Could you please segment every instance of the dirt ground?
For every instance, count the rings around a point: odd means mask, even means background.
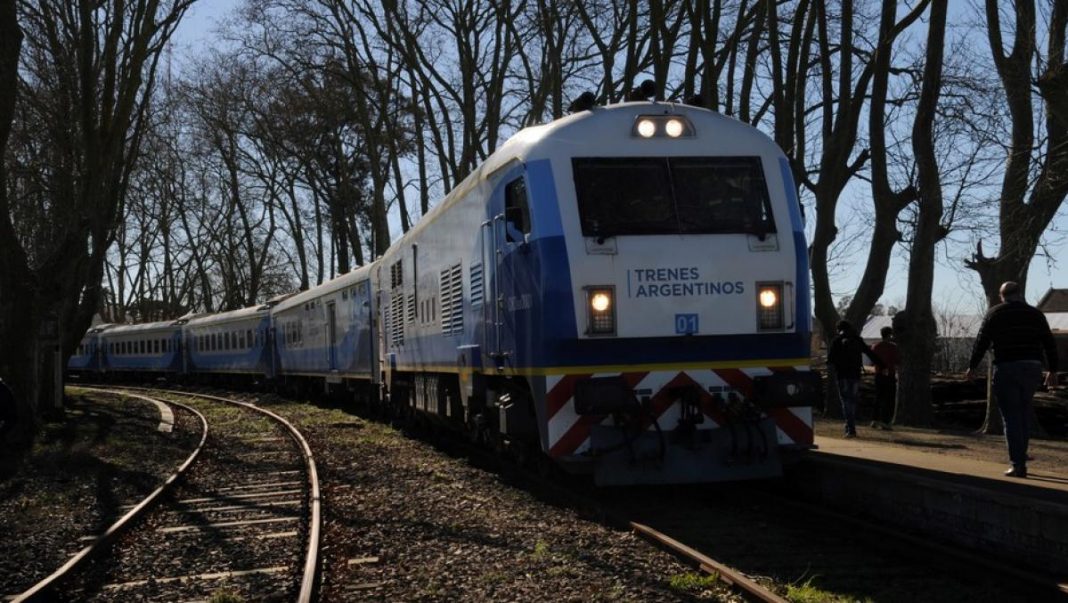
[[[890,432],[869,427],[874,393],[868,378],[863,388],[858,420],[858,438],[908,448],[934,454],[949,455],[999,463],[1008,462],[1005,440],[1002,435],[986,435],[978,432],[985,415],[985,401],[980,397],[985,393],[980,384],[968,384],[952,378],[939,377],[934,380],[932,391],[935,398],[935,425],[931,428],[919,428],[896,426]],[[1047,437],[1032,437],[1029,448],[1029,469],[1068,474],[1068,397],[1068,388],[1061,387],[1054,392],[1038,392],[1034,402],[1038,418],[1047,433]],[[815,422],[816,435],[826,437],[842,437],[842,423],[840,419],[817,416]]]

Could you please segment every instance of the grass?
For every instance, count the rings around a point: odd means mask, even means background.
[[[534,548],[531,554],[532,558],[539,561],[548,560],[551,556],[551,552],[547,543],[539,540],[535,544]]]
[[[234,592],[227,590],[221,590],[213,593],[209,599],[208,598],[209,603],[245,603],[245,598]]]
[[[500,585],[504,584],[510,580],[509,575],[501,571],[491,571],[482,575],[481,579],[484,584],[489,585]]]
[[[715,573],[707,574],[702,574],[694,572],[681,573],[670,577],[668,584],[669,588],[676,593],[685,594],[689,594],[698,593],[713,588],[719,580],[719,576]]]
[[[787,589],[786,598],[793,603],[851,603],[859,600],[851,597],[838,595],[821,589],[812,584],[813,578],[809,578],[804,582],[800,584],[793,584],[787,585]],[[870,603],[871,599],[865,599],[865,603]]]

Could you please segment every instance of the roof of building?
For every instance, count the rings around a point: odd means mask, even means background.
[[[972,339],[976,337],[983,319],[982,315],[953,314],[949,315],[936,316],[939,337],[954,339]],[[862,338],[869,341],[876,341],[881,339],[880,331],[883,327],[892,326],[893,316],[872,316],[865,325],[861,331]]]
[[[1043,296],[1036,305],[1037,308],[1047,313],[1064,313],[1068,312],[1068,288],[1062,289],[1050,288]]]
[[[938,325],[938,332],[940,337],[972,339],[976,337],[983,319],[983,315],[947,315],[937,317]],[[864,326],[861,332],[862,338],[868,341],[876,341],[881,339],[880,330],[886,326],[892,326],[892,316],[872,316]],[[1061,312],[1044,312],[1051,330],[1068,333],[1068,311]]]
[[[1068,312],[1046,312],[1046,318],[1052,331],[1061,331],[1068,332]]]

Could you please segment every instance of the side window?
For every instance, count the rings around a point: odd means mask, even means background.
[[[531,230],[530,212],[527,191],[524,179],[520,177],[507,185],[505,191],[505,205],[506,237],[508,242],[520,242],[525,240],[524,235],[529,234]]]

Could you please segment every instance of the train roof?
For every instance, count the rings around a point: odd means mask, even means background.
[[[103,332],[103,336],[113,336],[128,335],[156,331],[173,331],[179,329],[183,321],[177,320],[168,320],[149,323],[122,325],[115,325]]]
[[[751,155],[782,154],[781,150],[772,139],[758,129],[738,120],[705,108],[671,102],[638,101],[596,106],[589,110],[577,112],[548,123],[524,128],[512,136],[452,190],[410,230],[392,244],[385,256],[389,255],[407,239],[419,232],[434,220],[436,215],[455,203],[503,168],[514,162],[521,162],[575,149],[588,144],[591,140],[612,146],[611,156],[646,155],[650,152],[642,145],[627,146],[619,143],[633,140],[631,133],[635,119],[641,115],[681,115],[691,120],[699,137],[712,129],[717,136],[710,138],[704,137],[700,139],[701,144],[718,147],[727,146],[733,155],[746,154]],[[671,141],[681,149],[692,148],[692,141],[677,139]]]
[[[275,313],[298,307],[307,302],[346,288],[370,278],[374,263],[370,263],[357,268],[347,273],[308,290],[289,297],[272,308]]]
[[[188,321],[186,325],[190,327],[196,327],[236,321],[250,318],[267,316],[269,308],[266,304],[256,305],[235,310],[198,316]]]

